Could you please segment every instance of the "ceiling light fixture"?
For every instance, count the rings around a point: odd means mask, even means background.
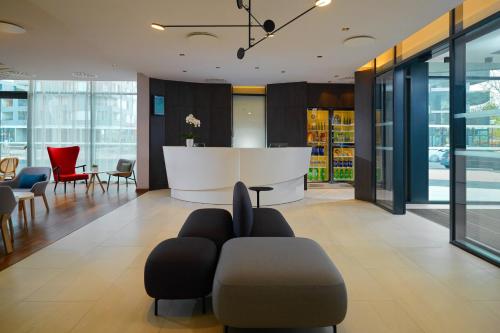
[[[329,5],[331,2],[331,0],[318,0],[315,2],[315,6],[319,7],[323,7]]]
[[[243,59],[247,51],[260,43],[269,37],[272,37],[279,31],[308,13],[318,7],[323,7],[330,4],[332,0],[316,0],[313,6],[288,21],[277,28],[274,21],[269,19],[261,23],[252,13],[252,5],[251,7],[252,0],[247,0],[245,5],[245,0],[236,0],[237,9],[243,9],[248,12],[248,24],[228,24],[182,25],[165,25],[156,23],[152,23],[151,26],[154,29],[163,31],[167,28],[248,28],[248,47],[246,48],[242,47],[237,50],[237,59]],[[259,28],[265,31],[265,36],[256,41],[254,37],[252,37],[252,28]]]
[[[343,44],[347,46],[357,47],[371,45],[375,43],[375,39],[373,36],[365,35],[361,35],[357,36],[353,36],[348,38],[343,41]]]
[[[19,25],[12,23],[4,21],[0,21],[0,32],[12,34],[21,34],[26,32],[26,29],[23,27]]]
[[[350,30],[350,28],[348,27],[343,27],[341,30],[341,31],[346,32]]]
[[[167,28],[164,26],[156,23],[152,23],[151,25],[151,29],[152,28],[156,30],[163,31]]]

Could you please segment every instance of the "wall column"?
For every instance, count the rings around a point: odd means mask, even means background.
[[[145,190],[149,189],[149,127],[150,117],[149,84],[149,77],[148,77],[141,73],[137,73],[137,160],[136,167],[137,189],[141,190]]]

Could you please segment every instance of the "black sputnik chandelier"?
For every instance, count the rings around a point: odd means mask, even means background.
[[[237,51],[237,59],[243,59],[247,51],[261,43],[263,41],[273,36],[278,32],[290,24],[318,7],[323,7],[329,5],[332,0],[316,0],[313,6],[291,19],[279,27],[276,26],[273,20],[268,19],[261,23],[261,21],[252,14],[252,0],[247,0],[245,5],[244,0],[236,0],[237,9],[248,11],[248,23],[243,25],[239,24],[223,24],[187,25],[165,25],[157,23],[152,23],[151,26],[154,29],[163,31],[168,28],[248,28],[248,47],[240,47]],[[252,31],[253,28],[263,29],[265,33],[263,37],[255,41]]]

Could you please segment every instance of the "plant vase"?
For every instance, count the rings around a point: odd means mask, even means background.
[[[194,143],[194,139],[190,138],[189,138],[187,139],[186,140],[186,147],[193,147]]]

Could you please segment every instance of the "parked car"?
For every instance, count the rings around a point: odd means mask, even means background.
[[[444,152],[440,160],[440,164],[444,166],[445,168],[449,168],[449,150],[445,151],[447,152]]]
[[[429,149],[429,162],[440,162],[442,159],[444,154],[448,152],[450,150],[447,148],[440,148],[438,149]]]

